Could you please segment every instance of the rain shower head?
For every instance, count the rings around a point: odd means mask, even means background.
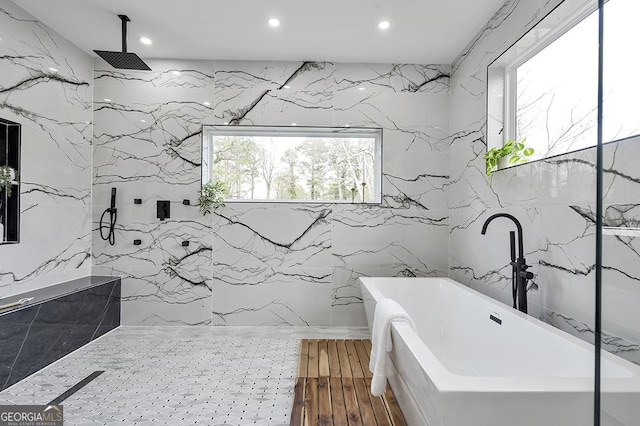
[[[144,70],[151,71],[147,64],[135,53],[123,52],[109,51],[93,50],[97,54],[112,66],[117,69],[121,69]]]
[[[121,69],[144,70],[151,71],[148,65],[136,54],[127,52],[127,23],[131,20],[125,15],[118,15],[122,22],[122,52],[115,51],[93,50],[97,54],[112,66],[117,69]]]

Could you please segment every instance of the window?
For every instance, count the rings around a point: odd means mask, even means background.
[[[594,2],[565,1],[488,67],[488,110],[487,131],[489,148],[498,147],[510,140],[525,141],[525,145],[536,150],[529,160],[541,159],[593,146],[597,143],[598,15]],[[605,35],[604,90],[604,141],[609,142],[640,134],[640,109],[636,100],[640,95],[640,84],[630,84],[632,69],[637,69],[640,61],[629,53],[627,46],[631,40],[640,39],[640,33],[634,21],[640,12],[640,3],[636,0],[609,0],[605,7],[605,24],[607,31]]]
[[[540,158],[561,154],[594,145],[596,140],[598,59],[597,55],[598,31],[597,12],[593,12],[577,24],[530,57],[510,70],[515,75],[512,80],[515,97],[509,107],[515,111],[512,138],[518,140],[526,139],[526,143],[535,149],[534,155]]]
[[[381,142],[382,130],[376,129],[279,127],[226,126],[203,126],[202,182],[222,182],[227,190],[226,201],[263,201],[336,202],[379,203],[381,199]]]

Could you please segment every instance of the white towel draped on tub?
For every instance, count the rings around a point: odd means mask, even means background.
[[[396,301],[385,298],[378,302],[375,308],[372,332],[372,349],[369,368],[373,375],[371,387],[371,393],[375,396],[379,396],[383,394],[386,388],[386,378],[385,365],[387,356],[386,353],[392,351],[391,328],[391,322],[404,322],[408,324],[415,330],[415,325],[405,310]]]

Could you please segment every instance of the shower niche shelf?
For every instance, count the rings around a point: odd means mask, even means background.
[[[16,178],[12,183],[9,191],[4,186],[0,186],[0,244],[19,243],[20,219],[20,168],[21,124],[0,118],[0,167],[4,166],[8,166],[16,172]]]
[[[603,235],[619,236],[634,237],[640,237],[640,228],[618,227],[611,227],[605,226],[602,231]]]

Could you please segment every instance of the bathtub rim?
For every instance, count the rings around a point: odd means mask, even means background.
[[[407,323],[393,323],[392,327],[401,337],[414,355],[426,379],[441,393],[457,393],[461,392],[482,393],[544,392],[569,393],[583,392],[592,394],[594,390],[594,376],[584,377],[544,377],[468,376],[453,373],[447,369]],[[412,278],[390,277],[359,277],[361,289],[366,289],[376,302],[385,297],[375,285],[376,279],[405,281],[409,280],[444,281],[474,295],[498,308],[508,315],[512,315],[573,343],[593,354],[594,349],[593,345],[539,320],[514,309],[492,298],[447,277],[428,277]],[[602,358],[619,365],[632,373],[627,377],[602,377],[602,392],[607,394],[626,393],[640,393],[640,367],[624,359],[602,350]]]

